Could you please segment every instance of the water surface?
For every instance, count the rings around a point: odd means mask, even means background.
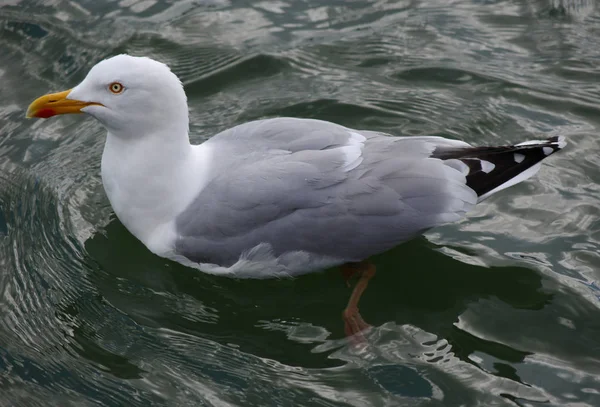
[[[432,1],[334,0],[243,1],[209,0],[36,1],[8,0],[0,4],[0,406],[199,405],[211,406],[539,406],[600,406],[600,208],[600,137],[600,11],[593,0]],[[97,61],[121,52],[152,57],[167,62],[183,80],[190,103],[192,140],[199,143],[224,129],[249,120],[278,116],[312,117],[399,135],[440,135],[478,144],[502,144],[561,134],[569,139],[569,148],[547,160],[536,178],[491,197],[461,223],[442,227],[374,259],[379,270],[362,300],[362,315],[374,326],[364,347],[353,348],[344,337],[340,315],[350,293],[336,270],[290,280],[242,281],[206,275],[151,255],[116,219],[103,192],[99,172],[104,133],[99,124],[80,115],[36,121],[23,119],[27,103],[43,93],[74,87]]]

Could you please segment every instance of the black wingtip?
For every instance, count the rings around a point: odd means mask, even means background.
[[[566,146],[566,139],[562,136],[556,136],[543,140],[535,140],[522,142],[514,145],[493,147],[440,148],[435,150],[432,157],[448,160],[459,160],[462,164],[468,185],[476,192],[480,199],[484,199],[496,192],[527,179],[537,172],[539,162]]]

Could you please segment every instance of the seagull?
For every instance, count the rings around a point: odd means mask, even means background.
[[[95,65],[80,84],[63,92],[44,95],[32,102],[27,111],[27,117],[46,118],[61,114],[84,113],[97,119],[108,130],[101,162],[101,176],[106,194],[116,215],[123,225],[153,253],[211,274],[241,278],[270,278],[293,276],[339,266],[346,281],[355,277],[357,281],[343,314],[346,334],[350,336],[369,328],[358,311],[359,300],[376,268],[368,259],[442,224],[459,221],[479,202],[534,175],[540,167],[541,161],[564,147],[566,143],[562,136],[512,145],[475,147],[461,141],[433,136],[400,137],[369,130],[358,130],[322,120],[282,117],[248,122],[223,131],[199,145],[190,145],[187,97],[181,82],[166,64],[147,58],[122,54],[104,60]]]

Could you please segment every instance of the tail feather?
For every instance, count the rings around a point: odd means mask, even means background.
[[[515,145],[495,147],[462,147],[456,148],[440,146],[433,152],[432,157],[446,160],[447,164],[462,171],[466,175],[467,185],[475,191],[481,201],[495,193],[518,183],[532,176],[539,170],[541,161],[557,151],[565,147],[566,143],[563,136],[556,136],[546,140],[528,141]]]

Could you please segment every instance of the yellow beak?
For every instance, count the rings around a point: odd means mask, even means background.
[[[81,109],[87,106],[94,105],[102,105],[99,103],[78,101],[80,100],[67,99],[67,97],[71,91],[71,90],[61,92],[52,94],[48,94],[40,97],[31,103],[28,108],[26,115],[27,118],[48,118],[57,115],[64,114],[81,113]]]

